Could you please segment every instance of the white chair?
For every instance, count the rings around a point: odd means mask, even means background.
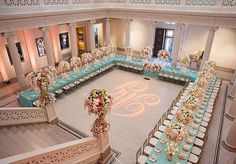
[[[200,131],[204,133],[206,133],[207,129],[205,127],[201,126],[199,127],[199,131]]]
[[[175,115],[177,110],[171,110],[171,114],[174,115]]]
[[[172,122],[168,120],[164,120],[163,123],[166,127],[167,126]]]
[[[160,139],[163,133],[164,132],[156,131],[154,134],[154,136],[158,139]]]
[[[189,161],[195,164],[198,163],[199,158],[197,158],[199,157],[191,153],[190,154],[188,160]]]
[[[198,156],[200,155],[202,151],[199,147],[193,146],[191,152],[192,153]]]
[[[201,124],[201,126],[206,127],[208,127],[208,122],[204,121],[202,121]]]
[[[200,131],[197,132],[197,137],[201,139],[204,139],[205,135],[206,134]]]
[[[205,116],[209,118],[211,118],[212,115],[211,114],[206,112],[204,115]]]
[[[140,155],[138,158],[137,162],[140,164],[145,164],[148,157],[144,155]]]
[[[194,146],[195,145],[199,147],[203,147],[204,143],[204,141],[198,138],[196,138],[194,142]]]
[[[168,120],[172,120],[174,116],[170,114],[167,116],[167,117]]]
[[[153,149],[153,147],[149,146],[145,146],[144,151],[145,154],[150,155]]]
[[[158,129],[160,129],[158,130],[164,133],[166,129],[166,126],[162,125],[161,126],[160,125]]]
[[[153,137],[151,138],[150,138],[149,142],[152,147],[155,147],[157,143],[159,140]]]
[[[203,117],[203,121],[209,122],[210,120],[210,118],[205,116]]]

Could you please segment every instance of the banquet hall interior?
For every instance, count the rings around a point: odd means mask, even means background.
[[[60,163],[105,164],[236,164],[236,6],[236,0],[55,0],[5,0],[0,2],[0,160],[0,164],[14,163],[21,164],[29,163],[56,164]]]

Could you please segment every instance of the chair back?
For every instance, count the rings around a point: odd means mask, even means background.
[[[167,116],[166,112],[162,115],[162,119],[161,117],[162,121],[163,124],[164,120],[166,120]]]
[[[136,153],[136,164],[138,163],[138,158],[142,153],[142,147],[140,147]]]

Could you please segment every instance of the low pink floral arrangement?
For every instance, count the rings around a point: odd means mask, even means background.
[[[168,51],[164,50],[160,50],[157,55],[159,59],[160,58],[165,59],[169,59],[170,57],[170,53]]]
[[[98,60],[102,57],[103,53],[102,51],[98,49],[95,49],[91,51],[92,57],[93,55],[94,60]]]
[[[174,123],[170,125],[168,125],[166,130],[166,134],[169,140],[170,140],[176,143],[180,142],[187,137],[187,132],[185,126],[180,123],[176,123],[178,122]]]
[[[55,81],[54,81],[57,76],[57,72],[55,68],[51,66],[48,66],[33,72],[30,72],[26,77],[26,79],[31,89],[37,89],[37,88],[46,90],[47,89],[55,84]]]
[[[149,47],[144,47],[142,51],[141,52],[142,56],[150,56],[152,53],[152,49]]]
[[[181,108],[180,110],[177,110],[176,115],[177,120],[184,124],[184,125],[188,125],[192,123],[193,117],[193,113],[192,111],[185,108]]]
[[[117,46],[113,44],[111,44],[107,47],[109,47],[111,53],[114,54],[115,54],[117,50]]]
[[[161,69],[161,65],[159,64],[153,64],[148,62],[147,61],[144,65],[145,68],[151,72],[157,72]]]
[[[69,62],[65,61],[61,61],[58,66],[58,72],[62,74],[68,72],[70,70],[70,66]]]
[[[78,70],[78,69],[81,65],[81,59],[79,57],[75,56],[71,58],[71,64],[70,64],[72,69],[74,70]]]
[[[102,47],[98,49],[102,52],[101,55],[103,56],[107,56],[111,54],[111,49],[108,47]]]
[[[92,57],[91,53],[83,53],[81,56],[82,63],[84,64],[84,65],[89,63],[93,61],[93,55]]]
[[[198,111],[201,104],[200,100],[192,96],[190,96],[183,102],[183,106],[186,108],[190,110],[197,111]]]

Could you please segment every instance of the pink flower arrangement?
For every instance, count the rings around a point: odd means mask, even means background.
[[[75,56],[71,58],[71,63],[70,64],[71,68],[75,69],[73,70],[78,70],[78,67],[81,66],[81,59],[79,57]]]
[[[94,49],[94,51],[93,49],[91,53],[94,59],[94,60],[98,60],[102,57],[103,53],[102,51],[98,49]]]
[[[39,107],[46,107],[48,104],[56,102],[55,101],[55,99],[54,94],[50,93],[45,94],[42,98],[42,95],[36,102],[36,106]]]
[[[112,101],[112,97],[111,96],[106,90],[102,89],[93,89],[90,93],[88,97],[86,98],[84,106],[89,109],[88,110],[89,114],[93,113],[98,116],[93,125],[91,130],[94,134],[101,135],[109,130],[110,124],[106,122],[105,117],[107,113],[111,110]]]
[[[167,125],[166,134],[168,138],[168,139],[176,143],[180,142],[187,137],[187,133],[186,129],[182,124],[178,123],[174,123],[172,124],[168,126]]]
[[[192,96],[190,96],[183,102],[183,106],[188,109],[190,109],[188,110],[198,111],[201,103],[200,100]]]
[[[61,61],[58,66],[58,72],[63,74],[64,73],[65,73],[70,70],[70,64],[66,61]]]
[[[101,52],[101,56],[106,56],[110,55],[111,51],[112,50],[108,47],[102,47],[99,49],[102,53]]]
[[[147,62],[144,64],[144,67],[148,70],[152,72],[157,72],[161,69],[161,65],[159,64],[154,64]]]
[[[168,59],[170,58],[170,55],[168,51],[164,50],[161,50],[159,51],[157,56],[159,57],[157,58]]]
[[[91,113],[93,113],[99,116],[104,115],[106,115],[108,111],[110,111],[112,103],[112,98],[111,96],[106,90],[102,89],[93,89],[90,93],[88,97],[85,101],[85,108],[88,108],[88,112]]]
[[[193,118],[193,114],[192,111],[185,108],[181,108],[180,110],[177,110],[176,115],[177,120],[184,124],[184,125],[188,125],[192,123]]]
[[[85,65],[85,64],[89,64],[88,63],[93,61],[93,57],[92,57],[91,53],[83,53],[81,56],[82,63]]]
[[[112,44],[111,44],[107,47],[109,47],[111,53],[114,54],[115,54],[117,50],[117,46]]]
[[[152,52],[152,49],[149,47],[144,47],[142,51],[141,52],[142,56],[150,56]]]
[[[45,90],[45,88],[48,88],[54,85],[55,83],[54,79],[57,77],[57,72],[55,68],[51,66],[49,66],[38,70],[38,71],[33,72],[29,73],[26,77],[27,80],[29,85],[30,85],[31,89],[35,89],[39,88],[41,91],[40,87],[41,88]]]

